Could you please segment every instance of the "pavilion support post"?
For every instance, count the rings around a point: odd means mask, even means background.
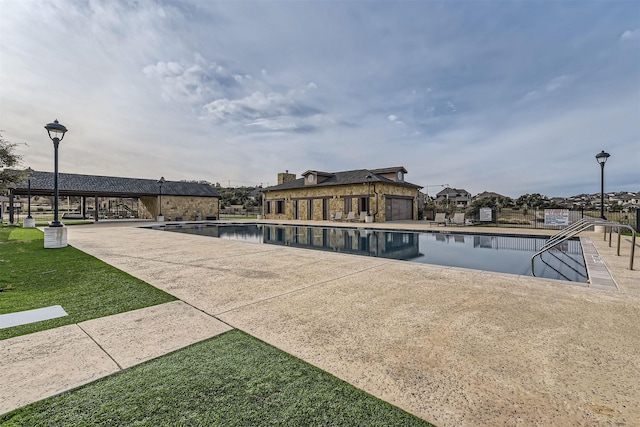
[[[98,197],[96,194],[94,197],[94,222],[98,222],[99,212],[99,202]]]

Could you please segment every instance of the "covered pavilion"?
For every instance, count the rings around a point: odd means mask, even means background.
[[[75,214],[80,219],[93,218],[96,222],[102,218],[107,218],[110,206],[101,209],[100,199],[110,199],[119,198],[137,200],[138,218],[153,219],[161,213],[175,220],[217,219],[219,215],[219,206],[220,196],[211,185],[203,183],[175,181],[163,181],[162,186],[157,180],[89,175],[58,173],[58,187],[59,197],[81,197],[80,210]],[[15,203],[15,196],[54,196],[54,176],[53,172],[32,171],[28,179],[9,189],[9,222],[14,223]],[[125,204],[121,207],[124,212],[132,212],[133,208]],[[88,212],[88,200],[93,199],[92,211]]]

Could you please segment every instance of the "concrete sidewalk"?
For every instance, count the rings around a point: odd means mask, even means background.
[[[29,384],[35,372],[46,371],[45,361],[57,354],[61,355],[50,378],[41,382],[51,384],[47,396],[236,327],[439,426],[518,425],[636,425],[640,423],[640,293],[640,272],[628,270],[629,241],[623,239],[621,258],[597,234],[588,233],[620,290],[602,290],[556,281],[277,246],[262,245],[117,225],[69,227],[69,243],[183,300],[122,315],[119,328],[109,317],[1,342],[0,358],[11,361],[0,383],[13,399],[10,403],[0,395],[0,413],[46,396],[22,396],[24,387],[39,388],[41,384]],[[383,224],[402,229],[430,228],[423,223]],[[149,328],[157,335],[136,349],[129,350],[139,337],[155,336],[142,328]],[[545,234],[549,231],[508,229],[506,233]],[[181,341],[182,328],[199,334]],[[191,316],[195,324],[183,325],[183,316]],[[59,334],[69,344],[57,345]],[[139,323],[126,316],[139,316]]]
[[[0,341],[0,359],[2,363],[2,374],[0,378],[0,414],[84,384],[232,329],[227,325],[181,301],[176,301],[155,306]]]

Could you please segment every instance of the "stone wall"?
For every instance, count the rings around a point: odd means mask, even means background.
[[[162,213],[166,220],[175,220],[180,217],[185,221],[197,220],[197,214],[200,213],[202,221],[212,216],[219,220],[219,198],[215,197],[174,196],[167,195],[162,195]],[[147,219],[156,219],[159,214],[159,196],[140,197],[139,214],[140,218]]]
[[[265,193],[263,210],[266,219],[273,219],[290,220],[294,219],[294,201],[298,200],[298,219],[306,220],[308,216],[308,200],[313,199],[313,211],[312,220],[323,221],[323,200],[327,200],[329,204],[329,211],[331,219],[337,212],[342,212],[345,219],[349,211],[345,207],[345,198],[351,197],[351,205],[349,209],[359,216],[359,199],[368,196],[368,183],[362,184],[307,187],[303,188],[271,191]],[[418,205],[417,201],[418,189],[410,187],[377,182],[371,184],[370,195],[370,209],[375,222],[385,222],[385,197],[390,196],[413,197],[413,218],[418,219]],[[284,201],[284,213],[277,214],[275,209],[276,203],[272,203],[271,213],[267,213],[266,203],[270,201],[274,202],[279,201]]]

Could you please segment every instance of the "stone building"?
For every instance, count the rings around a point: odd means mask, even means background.
[[[379,222],[418,219],[418,193],[422,187],[405,181],[406,169],[402,166],[379,169],[364,169],[336,172],[325,172],[310,170],[303,173],[301,178],[287,172],[278,174],[278,184],[264,189],[263,196],[263,213],[266,219],[332,220],[339,214],[344,220],[351,211],[358,221],[362,212],[369,213],[372,221]]]
[[[79,198],[81,202],[72,217],[92,219],[96,221],[100,219],[123,218],[156,219],[160,212],[160,200],[162,200],[162,213],[166,220],[195,220],[218,219],[220,196],[211,185],[191,182],[171,181],[163,181],[161,192],[158,180],[59,173],[58,184],[60,198],[70,197]],[[13,203],[14,197],[20,197],[21,203],[29,193],[33,197],[40,196],[52,197],[54,192],[54,174],[50,172],[33,171],[28,181],[19,184],[10,190],[10,202]]]

